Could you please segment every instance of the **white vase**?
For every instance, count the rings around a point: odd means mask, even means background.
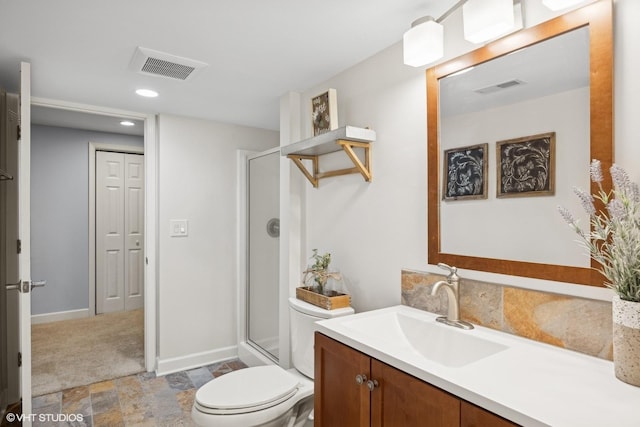
[[[615,372],[616,377],[622,381],[636,386],[640,386],[640,303],[622,300],[617,294],[613,299],[613,356]]]

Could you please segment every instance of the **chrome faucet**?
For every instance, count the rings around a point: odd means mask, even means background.
[[[450,326],[454,326],[463,329],[473,329],[473,325],[468,322],[459,319],[459,283],[460,279],[457,273],[457,267],[451,267],[443,263],[438,263],[438,267],[442,268],[449,271],[446,281],[439,281],[434,284],[431,289],[431,294],[432,296],[436,295],[439,289],[442,288],[446,291],[448,300],[448,309],[447,316],[442,316],[435,319],[438,321],[444,323]]]

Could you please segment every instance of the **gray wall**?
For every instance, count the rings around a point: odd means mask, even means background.
[[[105,144],[143,146],[143,137],[114,134],[48,126],[32,125],[31,180],[31,246],[32,280],[47,279],[47,287],[36,289],[32,296],[32,315],[89,308],[88,240],[88,202],[89,190],[88,175],[89,171],[88,152],[89,141]]]

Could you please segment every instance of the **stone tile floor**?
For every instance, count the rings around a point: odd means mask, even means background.
[[[85,426],[104,427],[131,426],[194,426],[190,415],[192,403],[197,389],[204,384],[214,378],[234,370],[245,368],[245,364],[238,360],[234,360],[158,377],[153,373],[143,373],[69,389],[60,392],[34,397],[32,401],[34,414],[34,427]]]

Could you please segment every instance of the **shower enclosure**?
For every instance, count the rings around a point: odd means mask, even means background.
[[[279,283],[279,171],[280,157],[279,150],[276,149],[247,157],[247,235],[246,308],[247,342],[267,356],[277,361],[279,357],[279,309],[278,305]]]

